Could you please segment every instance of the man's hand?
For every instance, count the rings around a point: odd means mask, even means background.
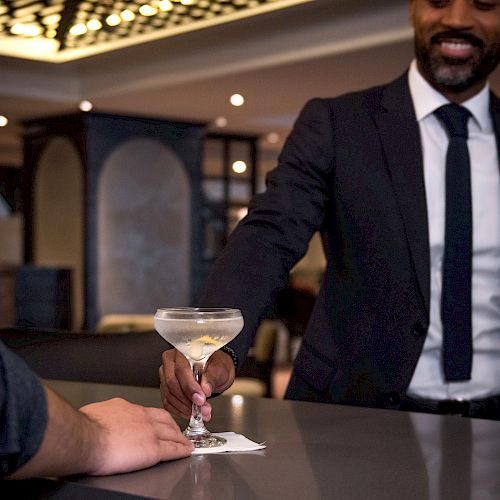
[[[47,386],[44,386],[47,399],[48,422],[40,448],[30,460],[9,477],[14,478],[24,478],[44,476],[61,476],[79,473],[102,475],[126,472],[151,466],[161,461],[189,456],[194,449],[193,445],[181,432],[169,413],[159,408],[146,408],[118,398],[84,406],[78,412]]]
[[[152,466],[159,462],[189,456],[194,448],[190,440],[185,437],[169,413],[159,408],[148,408],[128,402],[119,398],[91,404],[82,407],[79,411],[87,416],[96,425],[98,446],[94,448],[88,473],[94,475],[107,475],[122,472],[127,472]]]
[[[211,417],[211,406],[206,399],[214,393],[221,393],[231,386],[235,378],[235,369],[231,357],[222,351],[217,351],[208,359],[202,379],[201,386],[195,381],[190,365],[184,355],[174,348],[163,353],[163,365],[159,368],[160,384],[163,404],[166,410],[184,418],[190,419],[192,403],[201,406],[203,420],[208,421]]]

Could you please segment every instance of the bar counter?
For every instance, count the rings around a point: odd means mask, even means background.
[[[208,426],[211,431],[232,431],[240,433],[257,442],[266,442],[267,448],[258,452],[199,455],[158,465],[142,471],[106,477],[75,476],[70,478],[21,481],[9,485],[12,494],[19,498],[106,498],[211,499],[419,499],[500,499],[500,422],[448,416],[444,417],[424,414],[237,396],[221,396],[212,400],[214,417]],[[158,389],[110,385],[54,381],[52,386],[76,406],[118,395],[149,406],[160,406]]]

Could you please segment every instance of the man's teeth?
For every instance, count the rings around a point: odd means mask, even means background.
[[[467,43],[451,42],[442,42],[442,46],[449,49],[454,50],[466,50],[470,48],[471,48],[471,44]]]

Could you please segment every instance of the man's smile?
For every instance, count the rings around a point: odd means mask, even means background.
[[[432,38],[432,43],[439,48],[438,49],[442,57],[455,60],[456,62],[465,61],[472,57],[476,51],[484,45],[480,39],[467,33],[453,34],[455,33],[440,33]]]
[[[473,52],[473,46],[469,42],[448,40],[446,41],[442,41],[439,45],[441,54],[445,57],[456,59],[467,59],[472,56]]]

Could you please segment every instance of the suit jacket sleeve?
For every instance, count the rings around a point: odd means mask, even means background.
[[[322,226],[330,190],[329,181],[334,162],[332,139],[331,111],[327,100],[315,99],[306,104],[299,116],[279,158],[278,166],[267,175],[265,192],[254,197],[250,203],[248,215],[241,222],[230,237],[228,243],[215,264],[205,285],[201,305],[205,307],[235,307],[242,311],[245,323],[243,331],[230,345],[237,353],[240,367],[252,342],[262,314],[275,291],[286,284],[288,272],[305,253],[312,235]]]
[[[23,361],[0,342],[0,477],[12,473],[34,456],[42,441],[47,423],[47,407],[44,390],[38,378]]]

